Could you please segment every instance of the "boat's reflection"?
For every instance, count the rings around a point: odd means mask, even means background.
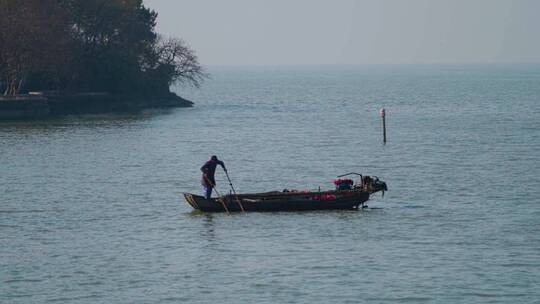
[[[207,239],[210,242],[214,241],[216,237],[215,232],[215,224],[213,220],[213,215],[211,214],[204,214],[202,218],[202,223],[203,229],[201,229],[201,233],[203,238]]]

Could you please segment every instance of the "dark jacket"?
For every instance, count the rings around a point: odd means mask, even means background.
[[[218,164],[219,165],[222,166],[223,169],[225,169],[224,163],[221,161],[217,160],[217,161],[212,160],[208,160],[200,169],[203,173],[202,182],[201,180],[202,185],[206,187],[215,185],[215,176],[214,178],[216,168]],[[205,174],[212,184],[212,185],[208,184],[208,182],[204,176]]]

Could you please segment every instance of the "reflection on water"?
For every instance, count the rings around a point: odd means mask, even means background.
[[[31,120],[27,121],[17,120],[0,121],[0,128],[3,132],[16,131],[52,131],[60,131],[65,128],[76,126],[85,127],[91,127],[95,126],[104,127],[123,127],[127,125],[139,123],[149,120],[155,119],[160,117],[174,114],[177,110],[187,110],[182,108],[166,108],[162,109],[148,109],[130,112],[94,114],[74,115],[69,115],[65,116]]]
[[[203,229],[201,230],[202,234],[202,238],[206,240],[211,243],[215,238],[215,234],[214,231],[215,227],[213,221],[213,216],[215,215],[209,214],[205,214],[203,218]]]

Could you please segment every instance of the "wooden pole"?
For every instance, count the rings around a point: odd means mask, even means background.
[[[235,196],[238,204],[239,205],[242,212],[245,212],[245,210],[234,188],[232,184],[232,182],[229,176],[227,171],[225,169],[225,173],[229,182],[231,189]]]
[[[385,143],[387,142],[386,129],[385,112],[386,112],[384,107],[380,109],[380,114],[382,118],[383,126],[383,142]]]
[[[385,117],[384,115],[382,119],[383,121],[383,140],[385,144],[387,141],[386,132],[386,128]]]

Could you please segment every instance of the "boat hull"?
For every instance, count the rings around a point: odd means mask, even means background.
[[[245,211],[256,212],[295,211],[320,210],[334,210],[355,209],[369,200],[370,193],[365,191],[349,191],[345,192],[331,191],[332,192],[308,193],[297,193],[285,194],[285,193],[242,195],[207,199],[202,196],[189,193],[184,193],[185,200],[195,209],[205,212],[235,212],[242,211],[242,207]]]

